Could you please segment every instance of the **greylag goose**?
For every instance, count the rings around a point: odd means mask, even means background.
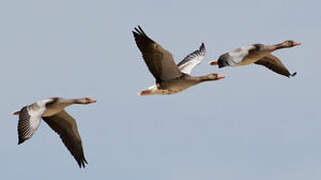
[[[139,25],[133,33],[136,43],[138,47],[142,54],[144,60],[149,70],[156,80],[156,84],[138,93],[140,95],[154,95],[175,94],[201,82],[218,80],[224,78],[224,76],[214,73],[203,76],[191,76],[190,74],[192,69],[197,65],[204,59],[205,55],[205,47],[203,43],[200,48],[200,49],[193,52],[186,57],[177,65],[175,63],[172,54],[163,48],[159,44],[155,42],[146,35]]]
[[[254,44],[247,46],[242,47],[230,52],[224,54],[219,57],[218,61],[214,61],[210,62],[210,65],[216,65],[220,68],[227,66],[239,66],[246,65],[254,63],[260,65],[262,65],[279,74],[286,76],[286,77],[295,76],[296,72],[291,74],[282,62],[275,56],[270,53],[276,50],[285,48],[289,48],[300,45],[301,43],[292,40],[288,40],[281,43],[269,46],[262,44]]]
[[[68,106],[75,104],[86,104],[95,103],[96,100],[89,98],[69,99],[59,98],[55,97],[38,101],[30,105],[25,106],[19,111],[12,113],[15,115],[19,115],[18,130],[18,144],[22,143],[26,140],[32,137],[32,136],[38,128],[41,122],[41,118],[59,135],[63,142],[74,158],[77,162],[80,168],[85,167],[85,163],[87,164],[84,154],[81,139],[78,131],[77,126],[75,119],[68,114],[64,109]]]

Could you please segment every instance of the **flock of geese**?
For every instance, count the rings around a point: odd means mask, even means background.
[[[149,70],[157,82],[152,86],[139,92],[139,95],[161,95],[178,93],[190,87],[203,82],[219,80],[225,76],[214,73],[201,76],[190,76],[192,69],[204,59],[206,51],[204,43],[201,44],[200,48],[187,56],[180,62],[176,65],[171,53],[147,36],[140,26],[133,31],[134,37],[137,45]],[[87,162],[85,158],[81,140],[75,119],[66,112],[65,108],[74,104],[83,104],[85,105],[97,102],[96,100],[89,98],[67,99],[58,97],[54,97],[38,101],[32,104],[28,105],[13,113],[15,115],[19,115],[18,130],[18,145],[32,137],[38,128],[42,119],[58,134],[69,151],[77,162],[80,168],[84,167]],[[297,72],[290,73],[280,60],[275,56],[271,54],[274,50],[293,47],[301,44],[293,40],[289,40],[282,43],[269,46],[262,44],[254,44],[242,47],[221,55],[217,61],[213,61],[208,64],[212,65],[216,65],[220,68],[228,66],[241,66],[251,64],[257,64],[262,65],[279,74],[288,77],[295,76]]]

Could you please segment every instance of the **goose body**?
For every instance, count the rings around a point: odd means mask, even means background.
[[[38,101],[30,105],[25,106],[20,110],[13,113],[15,115],[19,115],[18,130],[18,144],[20,144],[27,140],[31,138],[36,131],[40,125],[42,119],[58,134],[67,148],[73,156],[77,162],[80,167],[85,167],[86,160],[83,151],[81,139],[78,130],[76,122],[64,109],[68,106],[75,104],[88,104],[96,102],[95,100],[89,98],[69,99],[60,98],[54,97],[56,98],[50,98]]]
[[[224,78],[224,76],[220,75],[216,75],[214,74],[207,77],[201,77],[203,76],[198,77],[194,77],[187,74],[184,74],[181,78],[165,81],[158,83],[157,84],[150,87],[139,92],[139,95],[165,95],[174,94],[182,91],[190,87],[205,81],[211,81],[206,78],[219,79]]]
[[[214,61],[210,62],[210,65],[217,65],[221,68],[228,66],[242,66],[251,64],[255,63],[256,64],[262,65],[277,73],[288,77],[293,76],[297,73],[296,72],[291,74],[288,70],[279,59],[271,54],[273,51],[284,48],[288,48],[300,45],[300,43],[290,40],[289,40],[282,43],[269,46],[262,44],[253,44],[248,46],[244,46],[233,51],[224,54],[219,57],[218,61]]]
[[[176,65],[173,58],[172,54],[163,48],[147,36],[142,29],[138,26],[133,33],[136,43],[136,44],[141,52],[144,60],[149,70],[152,74],[156,80],[156,84],[148,88],[143,90],[138,93],[140,95],[161,95],[174,94],[182,91],[190,87],[206,81],[212,81],[224,78],[224,76],[220,75],[214,73],[203,76],[191,76],[190,74],[193,68],[197,65],[201,63],[205,56],[206,49],[203,42],[199,49],[190,54],[184,58],[181,62]]]

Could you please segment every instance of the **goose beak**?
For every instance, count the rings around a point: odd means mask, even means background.
[[[12,112],[13,115],[19,115],[20,111],[15,111],[17,112]]]
[[[218,74],[217,77],[217,79],[221,79],[225,78],[225,76]]]
[[[299,42],[295,42],[294,40],[293,45],[293,46],[297,46],[302,44]]]
[[[95,99],[91,99],[90,98],[89,103],[96,103],[96,100]]]
[[[210,65],[217,65],[218,64],[217,61],[213,61],[208,64]]]

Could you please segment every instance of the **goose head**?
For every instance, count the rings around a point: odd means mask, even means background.
[[[212,73],[211,75],[210,73],[208,77],[211,79],[216,80],[225,78],[225,76],[215,73]]]
[[[302,44],[293,40],[286,40],[288,41],[283,41],[285,42],[281,43],[284,47],[292,47],[297,46]]]
[[[80,98],[75,100],[75,103],[78,104],[87,104],[96,103],[96,100],[91,98],[86,97],[84,98]]]
[[[210,73],[212,74],[209,74],[205,76],[204,75],[201,79],[201,81],[208,81],[217,80],[225,78],[225,76],[215,73]]]

